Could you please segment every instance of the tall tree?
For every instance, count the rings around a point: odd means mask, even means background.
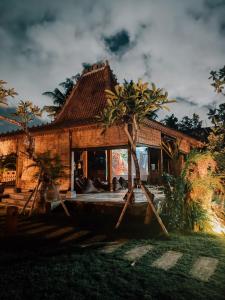
[[[157,87],[152,83],[151,87],[146,83],[130,81],[130,82],[125,81],[122,85],[116,85],[114,91],[106,90],[107,105],[98,118],[103,124],[106,130],[111,126],[117,124],[121,124],[128,139],[128,146],[132,156],[134,163],[136,175],[136,185],[139,187],[143,187],[140,176],[140,169],[136,151],[137,144],[138,130],[141,123],[151,111],[155,111],[157,109],[167,108],[167,104],[175,101],[168,99],[168,93]],[[128,192],[128,196],[127,204],[134,196],[133,187]],[[119,226],[119,220],[117,226]],[[145,187],[144,190],[146,194]]]
[[[56,88],[52,91],[47,91],[42,94],[45,95],[49,97],[53,100],[53,104],[55,105],[48,105],[44,106],[44,110],[47,112],[49,117],[55,118],[56,116],[61,110],[66,101],[67,98],[71,92],[74,86],[74,85],[80,77],[80,74],[75,74],[77,75],[70,77],[72,78],[66,78],[66,80],[65,81],[60,83],[59,86],[63,89]]]
[[[34,196],[32,208],[30,212],[33,210],[35,201],[37,201],[36,208],[38,212],[45,212],[45,199],[44,195],[47,187],[46,181],[54,183],[49,170],[46,165],[46,159],[44,159],[35,153],[33,142],[33,138],[30,132],[29,123],[33,121],[37,117],[41,117],[42,111],[38,106],[34,105],[31,101],[27,100],[28,101],[20,101],[14,114],[14,118],[10,118],[0,115],[0,119],[15,125],[22,129],[25,135],[25,154],[36,163],[39,169],[39,173],[37,186],[31,194],[26,203],[23,209]],[[0,103],[6,105],[8,104],[8,97],[13,97],[17,94],[14,89],[9,89],[5,88],[6,82],[0,80]],[[61,201],[63,207],[67,215],[69,215],[68,211],[60,197],[59,198]],[[39,192],[40,197],[38,198],[36,197]],[[57,157],[54,159],[57,160]]]

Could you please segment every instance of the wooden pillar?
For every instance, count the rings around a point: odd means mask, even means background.
[[[112,176],[112,150],[107,150],[107,154],[106,152],[107,158],[107,179],[109,186],[109,191],[113,191]]]
[[[162,181],[163,169],[163,153],[162,146],[159,150],[159,183],[163,182]]]
[[[88,176],[88,153],[87,151],[83,151],[81,155],[81,159],[83,163],[83,176],[87,178]]]
[[[163,150],[164,149],[160,148],[160,164],[161,168],[160,171],[162,177],[163,171]]]
[[[74,162],[75,164],[74,159],[74,153],[75,152],[71,151],[71,192],[75,191],[74,190]]]
[[[151,182],[151,159],[150,146],[148,149],[148,174],[147,183],[150,184]]]
[[[130,191],[132,187],[132,157],[130,149],[128,147],[128,190]]]

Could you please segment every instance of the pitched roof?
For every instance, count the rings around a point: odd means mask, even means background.
[[[69,121],[76,123],[80,121],[89,120],[93,120],[102,110],[105,107],[106,103],[105,89],[113,89],[117,82],[107,62],[103,64],[96,64],[85,70],[75,86],[74,87],[63,108],[56,118],[54,124],[62,123],[66,123]]]
[[[55,120],[49,124],[45,124],[38,126],[31,127],[31,132],[41,132],[47,130],[51,130],[83,125],[92,124],[96,122],[95,118],[102,110],[106,104],[106,100],[105,89],[113,90],[117,82],[115,77],[107,61],[105,62],[107,63],[95,64],[89,68],[84,70],[80,78],[74,87],[63,108],[57,116]],[[144,123],[148,126],[159,130],[163,133],[176,137],[186,138],[192,144],[199,145],[200,143],[198,140],[179,131],[169,128],[158,122],[146,119]],[[14,136],[23,133],[23,131],[19,130],[14,132],[0,134],[0,137]]]

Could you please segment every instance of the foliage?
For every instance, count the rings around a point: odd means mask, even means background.
[[[36,158],[35,162],[29,165],[28,168],[34,167],[38,167],[38,171],[34,174],[34,178],[38,178],[40,174],[43,178],[43,181],[50,183],[57,183],[57,180],[61,178],[65,175],[62,162],[61,161],[60,156],[57,154],[53,156],[51,155],[50,151],[46,151],[46,152],[40,154],[36,154]]]
[[[129,82],[125,80],[123,84],[119,85],[116,85],[114,91],[106,90],[107,104],[99,116],[96,116],[97,120],[103,124],[105,130],[111,126],[116,124],[120,124],[124,125],[124,130],[127,136],[129,141],[129,145],[133,159],[135,167],[136,173],[136,180],[138,187],[140,184],[140,172],[139,163],[137,157],[136,149],[137,137],[137,133],[140,122],[144,120],[150,112],[154,111],[161,108],[167,108],[166,104],[173,102],[175,100],[168,100],[168,93],[163,91],[162,89],[156,87],[153,82],[150,89],[147,83],[143,83],[140,79],[136,84],[133,80]]]
[[[206,210],[197,202],[191,202],[187,201],[187,196],[190,188],[187,182],[182,175],[176,178],[168,174],[164,174],[165,186],[164,190],[165,192],[166,199],[162,206],[161,215],[166,225],[170,230],[187,231],[192,231],[197,224],[203,231],[208,220]]]
[[[219,191],[224,196],[223,177],[217,174],[217,165],[214,158],[210,152],[201,152],[193,151],[188,156],[181,175],[176,178],[170,175],[164,175],[166,199],[162,206],[162,215],[168,227],[173,230],[186,230],[190,231],[195,229],[196,227],[200,230],[208,230],[210,227],[210,221],[211,208],[213,200]]]
[[[42,110],[37,106],[33,104],[30,100],[23,101],[21,100],[18,105],[16,111],[13,115],[18,118],[18,120],[23,128],[24,129],[26,129],[31,121],[35,120],[36,117],[41,117],[42,113]]]
[[[56,88],[52,91],[48,91],[43,93],[43,95],[45,95],[49,97],[53,100],[53,105],[44,106],[44,110],[48,113],[48,116],[55,118],[56,116],[61,110],[66,101],[67,98],[70,94],[73,88],[75,83],[79,80],[80,76],[80,74],[75,74],[77,75],[70,77],[72,78],[66,78],[66,80],[65,81],[60,83],[59,86],[63,88],[63,90],[61,90],[58,88]]]
[[[8,97],[15,97],[17,94],[14,88],[5,88],[5,84],[6,84],[8,83],[2,80],[0,80],[0,104],[8,105],[7,104]]]
[[[189,132],[189,130],[194,130],[202,128],[202,121],[200,121],[200,116],[195,113],[194,113],[191,118],[187,116],[184,116],[180,122],[178,126],[178,129],[181,131],[185,132]]]
[[[178,123],[179,121],[177,117],[173,114],[169,115],[165,116],[166,117],[162,120],[161,121],[162,123],[171,128],[178,130],[179,128],[179,123]]]
[[[168,93],[158,88],[152,83],[151,89],[148,87],[148,83],[143,83],[139,80],[137,83],[130,81],[131,82],[124,81],[124,84],[115,86],[115,91],[106,90],[107,100],[107,106],[100,115],[98,119],[103,122],[106,127],[110,126],[116,122],[128,123],[133,123],[134,119],[135,119],[137,123],[141,122],[150,112],[160,108],[168,109],[166,105],[167,104],[175,101],[168,99]]]
[[[169,127],[174,129],[179,130],[185,133],[190,133],[190,132],[194,133],[194,131],[202,128],[202,121],[200,121],[200,118],[198,114],[194,113],[192,116],[192,117],[185,116],[180,120],[173,114],[169,116],[166,116],[162,121],[162,123]]]
[[[168,229],[173,230],[183,230],[184,228],[184,202],[185,194],[187,193],[187,189],[186,185],[184,181],[180,176],[176,178],[171,175],[163,173],[163,177],[165,184],[164,192],[165,194],[165,200],[162,205],[161,212],[162,219],[163,219]]]
[[[225,95],[223,91],[224,90],[225,80],[225,65],[224,67],[216,71],[215,70],[210,72],[210,77],[208,78],[213,80],[211,81],[213,81],[211,85],[214,87],[216,92],[219,93],[223,93],[221,94]]]

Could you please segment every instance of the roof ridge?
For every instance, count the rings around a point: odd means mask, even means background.
[[[109,66],[108,60],[107,60],[104,62],[95,63],[83,69],[83,71],[81,77],[91,73],[95,71],[101,70],[107,66]]]

